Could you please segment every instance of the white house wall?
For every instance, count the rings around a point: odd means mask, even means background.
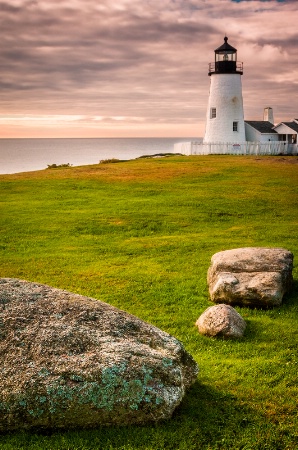
[[[255,141],[264,142],[272,141],[274,142],[279,140],[278,134],[276,133],[261,133],[261,132],[257,130],[249,124],[245,122],[245,124],[246,140],[252,142],[257,142]]]
[[[278,132],[276,133],[283,134],[291,134],[289,135],[297,134],[297,132],[296,132],[292,129],[286,125],[282,123],[273,128]]]
[[[247,141],[254,142],[259,140],[260,134],[257,130],[250,125],[246,123],[245,122],[245,127],[246,139]]]
[[[278,137],[277,133],[272,133],[274,134],[261,134],[260,137],[260,142],[277,141],[279,140]]]

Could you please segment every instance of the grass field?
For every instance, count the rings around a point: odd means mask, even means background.
[[[207,338],[199,335],[193,323],[209,305],[206,274],[212,255],[217,251],[246,246],[284,247],[298,256],[298,157],[195,156],[147,159],[90,166],[62,168],[12,175],[0,175],[1,225],[0,253],[1,277],[13,277],[46,284],[103,300],[148,321],[181,340],[200,366],[199,378],[170,421],[153,425],[56,432],[48,434],[28,432],[11,433],[0,436],[0,449],[83,450],[87,449],[128,450],[196,449],[293,450],[298,448],[298,272],[294,267],[294,288],[281,307],[267,311],[236,308],[248,323],[243,340],[226,341]]]

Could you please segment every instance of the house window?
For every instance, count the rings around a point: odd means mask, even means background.
[[[235,121],[233,123],[233,131],[237,132],[238,130],[238,123],[239,122]]]
[[[211,119],[216,118],[216,108],[211,108],[210,111],[210,117]]]

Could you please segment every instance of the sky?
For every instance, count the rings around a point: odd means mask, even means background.
[[[222,44],[225,34],[229,39],[229,43],[238,50],[238,60],[244,63],[242,81],[245,120],[262,120],[264,107],[273,107],[275,123],[291,120],[298,116],[298,0],[55,0],[0,0],[0,138],[45,137],[200,137],[204,135],[209,88],[208,64],[214,61],[214,50]]]

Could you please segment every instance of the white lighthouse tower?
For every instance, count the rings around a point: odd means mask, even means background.
[[[203,143],[242,143],[246,141],[244,119],[241,77],[243,73],[243,63],[237,61],[237,50],[228,43],[228,38],[224,37],[224,44],[215,50],[215,62],[209,64],[210,88],[206,122],[206,129]]]

